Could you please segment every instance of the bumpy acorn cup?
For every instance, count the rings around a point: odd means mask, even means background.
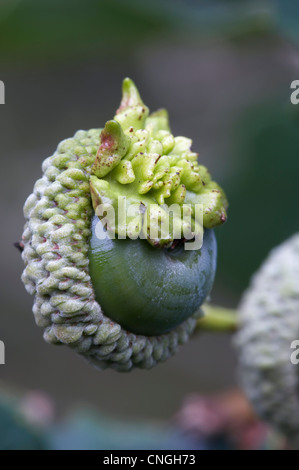
[[[258,414],[265,420],[282,432],[288,439],[292,447],[299,449],[299,364],[297,364],[299,357],[298,351],[293,349],[295,340],[299,340],[299,234],[296,234],[281,245],[274,249],[255,275],[249,288],[243,297],[239,308],[240,316],[239,331],[236,338],[236,342],[239,352],[239,372],[242,385],[250,401]],[[295,361],[291,360],[293,354]]]
[[[211,178],[206,168],[198,164],[196,154],[190,150],[192,140],[182,137],[173,137],[169,128],[167,113],[164,109],[150,115],[132,81],[124,79],[122,102],[113,120],[107,122],[104,128],[77,132],[74,137],[61,142],[53,156],[46,159],[42,166],[43,176],[36,184],[24,207],[24,213],[27,220],[23,235],[24,249],[22,255],[26,266],[22,276],[27,291],[35,296],[33,310],[37,324],[44,328],[44,338],[48,343],[68,345],[100,368],[110,367],[127,372],[134,367],[149,368],[173,355],[180,344],[188,340],[201,313],[199,308],[211,290],[216,268],[216,242],[212,229],[226,220],[226,199],[222,190]],[[124,221],[118,217],[114,222],[114,238],[110,236],[111,227],[106,208],[112,207],[118,215],[120,201],[125,199],[129,209],[134,209]],[[201,250],[185,250],[181,238],[187,232],[189,239],[203,234],[203,244]],[[203,224],[198,224],[195,209],[198,204],[202,206]],[[184,205],[189,211],[189,225],[181,220]],[[98,237],[99,224],[107,230],[105,237]],[[179,212],[169,214],[172,203],[179,207]],[[163,223],[170,217],[169,231],[163,230]]]

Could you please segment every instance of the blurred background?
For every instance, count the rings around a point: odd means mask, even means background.
[[[122,78],[129,76],[135,81],[145,102],[152,111],[160,107],[168,109],[173,133],[193,138],[193,150],[199,152],[200,162],[210,169],[214,178],[226,190],[230,205],[228,222],[217,231],[219,252],[217,278],[212,294],[213,303],[235,308],[251,277],[271,248],[298,230],[299,106],[290,104],[291,82],[299,78],[298,28],[299,4],[292,0],[276,1],[198,0],[104,1],[88,0],[0,0],[0,78],[5,84],[5,105],[0,105],[1,207],[1,295],[0,338],[6,345],[6,364],[0,366],[0,388],[8,394],[39,390],[55,402],[55,415],[59,419],[75,407],[92,407],[122,422],[169,423],[180,407],[185,396],[192,392],[207,394],[228,390],[236,385],[236,359],[231,336],[202,333],[185,345],[175,357],[150,371],[134,371],[126,375],[110,371],[98,372],[67,348],[56,348],[45,343],[32,315],[32,298],[27,295],[20,279],[23,266],[19,253],[12,245],[21,238],[24,223],[22,206],[40,175],[42,160],[52,154],[61,140],[71,136],[79,129],[100,127],[113,116],[120,102]]]

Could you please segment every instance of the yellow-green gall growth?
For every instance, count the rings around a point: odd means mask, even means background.
[[[143,231],[143,235],[152,245],[159,246],[171,243],[175,238],[182,238],[186,230],[183,218],[183,211],[170,214],[169,207],[175,204],[190,208],[192,222],[187,232],[190,236],[198,234],[202,229],[195,219],[195,205],[202,205],[203,227],[211,229],[226,221],[227,200],[223,190],[213,181],[206,167],[198,163],[198,154],[191,150],[192,140],[183,136],[174,137],[170,130],[167,112],[163,109],[151,114],[142,101],[134,83],[129,79],[125,79],[123,85],[123,95],[121,104],[113,120],[107,122],[101,134],[101,143],[91,170],[92,174],[90,181],[93,206],[95,211],[100,204],[108,204],[118,211],[119,197],[125,198],[128,205],[140,206],[132,216],[128,218],[124,228],[116,220],[115,231],[118,235],[121,231],[130,237]],[[145,210],[151,206],[159,206],[150,215],[152,222],[156,216],[158,237],[152,239],[148,222],[149,212]],[[161,225],[170,218],[170,231],[161,236]]]

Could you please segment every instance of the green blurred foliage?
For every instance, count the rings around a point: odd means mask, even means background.
[[[95,410],[79,409],[71,414],[65,421],[58,426],[53,427],[48,434],[48,444],[51,449],[60,450],[126,450],[130,449],[139,450],[153,449],[158,450],[167,449],[167,450],[199,448],[204,448],[205,444],[203,440],[193,441],[189,438],[173,428],[158,423],[121,421],[104,415]]]
[[[134,41],[139,41],[148,35],[161,31],[167,23],[167,18],[156,13],[154,8],[149,12],[129,2],[103,0],[101,1],[87,0],[83,2],[79,0],[45,0],[41,2],[37,0],[23,0],[15,3],[15,8],[10,10],[10,14],[3,16],[2,22],[0,16],[0,52],[5,53],[9,57],[11,53],[24,54],[38,58],[42,51],[42,56],[52,56],[57,59],[67,53],[76,55],[88,52],[92,55],[95,47],[102,46],[101,54],[109,51],[111,47],[120,44],[121,50]]]
[[[0,7],[0,54],[8,59],[14,54],[20,59],[28,58],[43,59],[64,59],[66,54],[70,56],[94,56],[95,50],[101,56],[112,54],[122,54],[125,48],[130,55],[130,49],[148,38],[159,41],[169,34],[183,34],[199,36],[226,35],[231,38],[255,34],[271,30],[273,22],[271,11],[267,6],[268,2],[248,1],[237,2],[218,0],[203,1],[179,0],[151,0],[151,2],[141,2],[137,0],[84,0],[42,0],[5,0]]]
[[[116,419],[100,413],[96,410],[82,408],[78,408],[58,423],[54,421],[50,423],[30,423],[22,409],[22,394],[17,397],[12,394],[9,396],[0,394],[0,450],[104,450],[153,449],[157,450],[166,449],[191,449],[204,448],[207,444],[202,439],[196,440],[182,434],[180,430],[166,424],[143,421],[138,422]],[[38,411],[39,403],[37,402],[34,407]]]
[[[297,42],[299,41],[299,2],[295,0],[273,0],[274,5],[276,14],[276,21],[279,28],[282,33],[287,37]]]
[[[221,237],[221,244],[226,248],[219,252],[219,273],[225,278],[228,285],[240,291],[247,286],[249,274],[254,272],[260,263],[267,255],[270,249],[280,243],[298,230],[299,193],[298,188],[299,160],[299,110],[294,106],[287,105],[284,99],[270,102],[258,104],[248,109],[240,119],[235,129],[234,150],[232,166],[234,170],[226,186],[228,195],[231,205],[230,220],[222,230]]]
[[[42,450],[46,449],[46,440],[42,432],[27,423],[25,417],[18,411],[15,401],[0,397],[0,450]]]

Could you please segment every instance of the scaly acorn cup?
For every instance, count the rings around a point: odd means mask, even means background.
[[[291,343],[299,338],[299,233],[295,235],[273,250],[253,279],[250,287],[243,297],[239,308],[240,316],[240,329],[236,338],[236,342],[239,352],[239,372],[242,386],[256,411],[261,417],[278,429],[288,438],[292,447],[299,449],[299,365],[292,363],[291,358],[293,352],[297,359],[299,354],[291,348]]]
[[[77,132],[74,137],[61,142],[53,156],[46,159],[42,164],[43,177],[35,183],[34,191],[25,202],[24,213],[27,220],[23,235],[24,249],[22,255],[26,266],[22,276],[27,291],[35,296],[33,310],[37,324],[44,328],[44,337],[47,342],[55,344],[67,344],[99,368],[111,367],[125,372],[135,367],[150,368],[174,354],[179,345],[187,341],[201,313],[199,308],[211,290],[216,268],[216,242],[212,229],[226,220],[227,201],[222,189],[212,180],[206,168],[198,164],[196,154],[190,150],[192,141],[183,137],[173,137],[169,128],[167,112],[162,109],[150,115],[132,81],[124,79],[122,102],[113,120],[107,122],[104,128]],[[185,250],[181,238],[204,237],[201,250]],[[125,199],[129,216],[123,220],[119,208]],[[201,204],[203,223],[197,222],[196,207]],[[99,236],[99,227],[106,225],[105,237]],[[108,217],[111,207],[116,215],[114,220]],[[185,209],[189,214],[188,222],[182,216]],[[176,205],[177,211],[171,211],[171,205]]]

